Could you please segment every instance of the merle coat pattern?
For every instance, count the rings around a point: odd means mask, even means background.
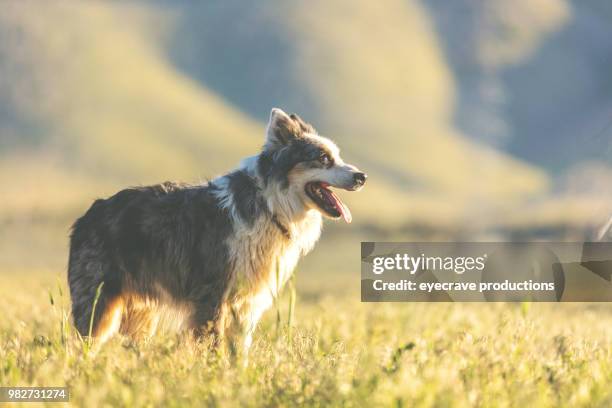
[[[266,140],[261,154],[245,160],[238,169],[205,184],[191,185],[168,182],[152,186],[128,188],[107,199],[97,199],[86,213],[74,223],[70,241],[68,277],[72,301],[72,312],[76,327],[82,335],[87,335],[97,288],[103,283],[93,319],[93,335],[104,341],[118,331],[134,337],[152,335],[158,326],[161,308],[169,308],[177,312],[179,327],[201,336],[211,335],[218,340],[239,331],[245,334],[244,345],[248,349],[258,320],[291,274],[299,258],[310,250],[320,235],[322,214],[332,218],[343,217],[350,222],[348,208],[330,191],[329,186],[357,191],[365,182],[365,174],[342,161],[337,148],[331,141],[316,134],[315,130],[296,115],[289,116],[279,109],[272,109]]]

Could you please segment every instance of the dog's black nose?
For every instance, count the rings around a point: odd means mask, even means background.
[[[354,181],[357,185],[361,186],[365,184],[367,178],[367,174],[366,174],[362,172],[359,172],[354,174]]]

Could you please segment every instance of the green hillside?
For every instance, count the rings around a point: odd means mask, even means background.
[[[299,11],[291,14],[298,21],[284,20],[288,28],[296,30],[297,46],[300,51],[298,65],[307,68],[302,76],[307,87],[315,92],[321,104],[320,111],[325,123],[348,141],[344,147],[356,160],[368,163],[382,190],[378,196],[397,197],[391,190],[402,191],[407,206],[412,205],[414,196],[435,197],[424,202],[425,210],[432,207],[432,201],[448,204],[447,213],[455,215],[464,222],[473,217],[481,217],[488,211],[508,210],[526,197],[543,191],[546,186],[546,177],[538,170],[493,151],[481,148],[453,129],[451,125],[455,99],[455,85],[425,10],[416,3],[392,0],[382,3],[363,2],[360,7],[351,7],[352,2],[305,2]],[[404,206],[391,199],[395,220],[412,217],[413,212],[403,210]]]
[[[1,92],[5,94],[2,136],[2,177],[8,182],[16,171],[25,174],[16,192],[2,206],[12,211],[26,211],[36,195],[36,208],[83,206],[82,199],[111,191],[122,184],[144,183],[177,178],[195,180],[209,177],[234,166],[240,158],[257,150],[263,136],[263,122],[270,106],[261,107],[262,115],[243,114],[239,101],[228,101],[217,83],[193,79],[171,51],[180,39],[187,50],[199,31],[185,22],[185,13],[200,16],[200,31],[211,21],[221,21],[232,5],[180,10],[168,4],[98,2],[50,3],[12,2],[0,18]],[[291,54],[269,52],[269,65],[285,70],[281,77],[291,79],[277,90],[280,104],[308,97],[317,103],[304,104],[306,115],[321,131],[337,140],[348,158],[370,172],[372,183],[362,194],[347,197],[360,222],[388,224],[410,219],[444,224],[509,209],[527,197],[543,192],[547,179],[539,170],[473,143],[450,126],[454,100],[454,84],[425,11],[414,3],[387,1],[384,5],[317,2],[301,3],[290,11],[268,3],[254,14],[264,21],[260,30],[272,30],[291,43]],[[239,42],[250,33],[257,39],[258,26],[252,26],[231,43],[236,48],[214,60],[203,55],[198,66],[214,65],[236,70],[239,63],[243,76],[266,77],[265,66],[255,62],[251,70],[250,42]],[[220,39],[219,35],[209,38],[201,36],[194,49]],[[226,63],[225,57],[244,53],[246,60]],[[184,24],[193,29],[191,36],[177,38]]]
[[[321,131],[337,140],[346,156],[368,170],[373,181],[361,196],[347,196],[347,201],[361,213],[373,214],[376,223],[397,224],[406,221],[446,224],[486,216],[510,210],[527,197],[537,195],[545,190],[548,178],[537,169],[475,144],[454,129],[452,123],[455,106],[455,84],[426,10],[414,2],[389,1],[379,2],[300,2],[290,5],[271,3],[246,5],[241,2],[230,1],[221,6],[206,3],[179,12],[180,28],[173,38],[170,54],[179,68],[226,96],[236,105],[262,119],[265,113],[258,103],[276,103],[305,112]],[[226,21],[236,21],[232,27],[226,26]]]
[[[165,21],[165,17],[143,7],[132,7],[101,3],[14,3],[0,17],[0,67],[2,79],[3,111],[8,111],[13,121],[3,121],[2,138],[2,176],[7,185],[18,171],[22,176],[17,190],[2,205],[17,210],[32,202],[32,194],[45,201],[54,192],[67,200],[72,199],[84,184],[89,184],[88,193],[122,183],[145,183],[177,178],[195,180],[215,175],[256,149],[261,142],[262,126],[225,103],[220,97],[209,92],[175,70],[164,59],[155,45],[160,39],[146,31],[151,24]]]

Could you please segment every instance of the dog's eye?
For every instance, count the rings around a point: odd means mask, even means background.
[[[322,165],[327,167],[328,166],[331,164],[331,159],[329,155],[325,153],[323,153],[319,158],[318,160]]]

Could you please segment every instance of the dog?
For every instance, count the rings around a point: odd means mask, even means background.
[[[261,317],[290,277],[300,257],[309,252],[320,236],[323,216],[352,222],[350,210],[330,188],[334,187],[351,191],[361,190],[366,181],[366,174],[341,159],[338,148],[332,141],[317,134],[314,128],[295,114],[289,115],[275,107],[271,112],[263,148],[258,155],[245,159],[236,170],[203,184],[192,185],[167,182],[152,186],[128,188],[107,199],[98,199],[71,228],[68,279],[72,302],[72,313],[76,328],[83,337],[89,334],[103,343],[117,332],[133,337],[151,336],[156,332],[162,307],[180,311],[179,329],[193,332],[198,338],[210,336],[217,341],[240,333],[245,351],[251,345],[253,333]]]

